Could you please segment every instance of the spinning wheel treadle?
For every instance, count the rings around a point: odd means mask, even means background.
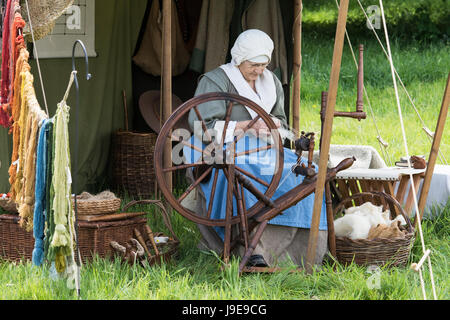
[[[276,190],[282,174],[284,157],[281,139],[276,126],[270,116],[259,106],[247,98],[234,94],[217,92],[202,94],[187,101],[183,104],[173,113],[162,127],[155,145],[155,156],[154,163],[157,181],[160,189],[168,202],[175,210],[185,217],[194,222],[209,226],[227,226],[239,223],[245,227],[247,219],[253,216],[260,210],[271,203],[270,198]],[[264,150],[276,148],[275,169],[268,183],[237,166],[233,160],[238,156],[244,154],[235,152],[235,144],[244,137],[244,133],[253,128],[257,120],[262,120],[270,130],[271,141],[275,143],[245,151],[245,155]],[[221,141],[212,138],[211,133],[207,128],[206,124],[199,111],[198,106],[204,103],[224,100],[226,107],[226,116]],[[210,204],[208,208],[206,217],[200,213],[189,210],[180,204],[184,198],[203,182],[214,179],[210,196]],[[243,130],[234,137],[234,142],[224,143],[225,134],[229,124],[233,107],[237,104],[243,105],[254,111],[256,115]],[[167,166],[164,161],[166,149],[165,145],[169,141],[173,144],[180,144],[201,153],[202,156],[193,163],[174,164]],[[194,110],[198,120],[201,124],[204,146],[201,150],[188,139],[178,131],[179,123],[186,118],[191,110]],[[220,171],[224,173],[228,181],[227,199],[223,199],[222,203],[227,204],[227,215],[225,219],[211,219],[212,204],[214,200],[218,176]],[[197,173],[192,184],[182,191],[180,196],[174,195],[167,184],[166,173],[182,170],[189,168],[195,168]],[[242,196],[244,189],[254,194],[258,201],[248,209]],[[255,181],[265,186],[266,190],[262,193],[254,185]],[[233,216],[233,199],[237,205],[238,214]],[[223,154],[218,154],[216,150],[224,150]]]

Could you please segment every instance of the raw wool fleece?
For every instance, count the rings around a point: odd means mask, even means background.
[[[400,225],[406,224],[404,217],[400,215],[390,221],[390,210],[383,211],[382,206],[375,206],[370,202],[366,202],[360,206],[352,207],[345,210],[345,215],[339,218],[334,221],[335,233],[337,237],[347,237],[351,239],[367,239],[372,228],[374,228],[380,225],[385,225],[389,227],[391,224],[395,225],[399,224]]]
[[[371,228],[368,235],[367,239],[371,240],[372,239],[380,238],[381,239],[385,239],[404,238],[407,232],[406,230],[402,230],[401,227],[401,221],[395,221],[395,222],[388,225],[384,224],[380,224]]]

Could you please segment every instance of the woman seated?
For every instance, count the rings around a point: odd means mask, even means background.
[[[272,117],[283,138],[290,137],[284,109],[284,92],[280,81],[268,68],[274,46],[269,36],[260,30],[250,29],[240,34],[231,50],[232,61],[201,75],[195,95],[213,92],[226,92],[240,95],[253,101]],[[314,193],[270,220],[249,262],[253,266],[273,266],[285,259],[290,259],[298,266],[305,262],[314,201]],[[275,147],[236,158],[236,165],[269,183],[275,171],[274,165],[277,154]],[[223,99],[200,104],[198,110],[209,131],[215,132],[215,141],[221,141],[226,115],[226,103]],[[284,148],[284,161],[282,177],[272,199],[276,199],[301,183],[305,177],[291,173],[291,167],[297,163],[297,156],[293,150]],[[242,105],[234,105],[224,139],[224,143],[229,143],[237,133],[244,128],[257,114],[251,109]],[[237,151],[251,150],[271,142],[266,139],[269,128],[262,120],[258,121],[244,138],[239,140],[236,147]],[[220,172],[213,202],[212,219],[225,219],[226,203],[227,181],[224,174]],[[219,252],[223,249],[224,227],[211,227],[198,224],[199,229],[203,237],[203,244],[209,249]],[[327,225],[325,207],[323,203],[321,213],[315,263],[320,265],[327,249]],[[200,184],[200,192],[202,199],[199,206],[191,209],[206,215],[213,182],[211,178]],[[196,113],[191,109],[189,116],[189,124],[194,133],[193,144],[205,146],[201,140],[202,132]],[[188,164],[197,161],[202,154],[185,146],[184,154]],[[245,190],[244,197],[247,208],[253,205],[257,200],[252,193]],[[266,187],[254,181],[250,181],[264,192]],[[236,253],[242,255],[244,250],[240,248]],[[301,160],[306,163],[306,159]]]

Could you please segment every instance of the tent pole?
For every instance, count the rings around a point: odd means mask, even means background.
[[[301,39],[302,11],[302,0],[294,0],[294,42],[293,65],[293,81],[292,106],[291,110],[293,117],[293,130],[297,138],[301,137],[300,136],[299,122],[300,120],[300,100],[301,78],[301,66],[302,62],[301,49]]]
[[[172,112],[172,58],[171,53],[172,41],[171,37],[172,33],[171,28],[171,24],[172,0],[163,0],[163,20],[162,67],[162,92],[161,92],[163,108],[162,109],[162,115],[163,123],[165,123],[170,116]],[[171,152],[171,144],[170,140],[167,140],[164,153],[164,161],[165,167],[169,167],[172,165]],[[170,191],[172,190],[172,172],[166,173],[167,185]]]
[[[430,152],[426,171],[419,200],[418,209],[420,213],[419,219],[422,219],[427,198],[435,165],[437,158],[440,144],[443,133],[448,111],[450,100],[450,73],[449,73],[443,99],[439,116],[433,140],[432,146]],[[418,214],[416,212],[415,222],[416,227],[418,222],[417,220]]]
[[[325,185],[329,151],[336,100],[343,48],[349,0],[341,0],[337,24],[334,48],[331,72],[329,86],[327,101],[327,105],[324,122],[324,126],[321,139],[321,145],[319,161],[319,170],[317,176],[313,212],[308,243],[306,267],[307,273],[312,273],[315,259],[318,234],[324,189]]]

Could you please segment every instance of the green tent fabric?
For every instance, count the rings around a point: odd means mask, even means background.
[[[71,190],[77,194],[83,191],[97,191],[107,185],[109,174],[111,138],[112,133],[124,127],[124,112],[122,94],[122,88],[126,91],[128,99],[127,104],[131,107],[132,85],[132,58],[147,5],[147,0],[135,0],[131,1],[115,0],[96,0],[95,5],[95,38],[97,57],[89,57],[89,71],[92,75],[92,79],[87,82],[84,58],[77,58],[75,63],[78,74],[80,92],[78,136],[79,142],[78,151],[75,156],[75,135],[76,95],[75,86],[72,87],[67,103],[71,107],[69,127],[72,163],[77,155],[78,165],[77,178],[76,190]],[[50,116],[54,115],[57,105],[63,98],[72,70],[72,62],[70,58],[62,59],[39,59]],[[12,149],[12,140],[6,129],[0,129],[0,193],[9,191],[8,174]],[[34,85],[38,100],[44,110],[44,106],[36,62],[30,59],[30,63],[35,80]],[[129,108],[129,118],[132,119],[132,108]]]

